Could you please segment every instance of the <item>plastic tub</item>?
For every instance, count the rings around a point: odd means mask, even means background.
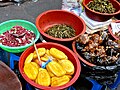
[[[49,10],[47,11],[46,11],[39,15],[38,16],[36,19],[36,25],[39,31],[43,37],[46,41],[51,41],[63,44],[67,43],[67,44],[71,42],[82,34],[85,33],[86,29],[86,26],[84,21],[78,16],[71,12],[70,12],[63,10]],[[56,25],[59,24],[65,24],[70,26],[75,29],[76,33],[75,32],[76,36],[75,37],[62,39],[61,38],[57,38],[50,36],[44,32],[48,29],[48,28],[52,26]]]
[[[33,31],[35,33],[36,37],[34,41],[36,42],[39,38],[40,35],[39,32],[34,24],[28,21],[24,20],[10,20],[6,21],[0,24],[0,34],[3,34],[1,33],[8,31],[6,30],[10,30],[13,26],[19,25],[24,27],[25,29]],[[4,50],[8,52],[17,53],[19,53],[23,51],[30,46],[34,44],[32,43],[28,44],[24,46],[16,47],[11,47],[0,44],[0,47]]]
[[[50,87],[42,86],[38,84],[37,84],[33,81],[29,79],[26,75],[23,70],[24,62],[27,56],[35,50],[33,46],[30,47],[24,51],[20,57],[19,64],[19,70],[25,80],[33,86],[39,89],[52,90],[61,90],[62,88],[62,90],[70,86],[74,83],[75,83],[75,82],[78,78],[80,74],[81,70],[81,68],[79,60],[75,54],[72,52],[74,51],[72,51],[68,48],[62,45],[56,43],[49,42],[45,43],[40,43],[36,44],[37,48],[43,47],[47,49],[49,49],[53,47],[58,49],[65,53],[68,57],[69,61],[70,59],[73,64],[75,68],[75,72],[72,78],[69,82],[64,85],[55,87]]]
[[[92,10],[87,7],[87,5],[90,1],[94,1],[92,0],[83,0],[83,5],[85,8],[85,12],[88,17],[93,20],[103,22],[101,21],[106,21],[113,17],[114,16],[120,13],[120,3],[116,0],[109,0],[113,5],[113,6],[116,10],[116,12],[111,14],[103,13],[97,12]]]

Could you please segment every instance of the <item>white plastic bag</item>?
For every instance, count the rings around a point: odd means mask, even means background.
[[[80,15],[83,10],[82,1],[84,0],[63,0],[62,5],[62,10],[66,10],[72,12],[73,12],[78,15]]]

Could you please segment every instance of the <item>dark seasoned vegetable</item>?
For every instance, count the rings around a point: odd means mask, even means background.
[[[111,4],[109,0],[92,0],[94,1],[90,1],[87,5],[90,9],[101,13],[110,13],[108,14],[114,13],[116,9],[113,7],[112,2]]]
[[[119,32],[115,32],[115,36],[120,39],[120,30]]]
[[[76,41],[76,47],[79,54],[86,60],[94,64],[99,65],[110,65],[115,63],[118,59],[119,57],[120,59],[120,43],[116,40],[112,40],[110,34],[105,31],[100,31],[102,32],[98,32],[94,34],[89,34],[81,35]],[[90,38],[88,39],[86,39],[86,37],[83,36],[87,36],[87,38]],[[84,40],[85,42],[85,43],[83,42]]]
[[[75,36],[75,30],[71,27],[67,25],[63,24],[59,24],[54,26],[53,26],[48,29],[45,33],[56,38],[70,38]]]

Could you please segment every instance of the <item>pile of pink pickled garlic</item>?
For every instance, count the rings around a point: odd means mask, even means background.
[[[6,46],[15,47],[21,46],[25,46],[27,44],[31,43],[33,39],[34,40],[36,37],[33,31],[26,30],[24,27],[20,26],[16,26],[12,27],[10,30],[8,30],[0,35],[0,43]]]

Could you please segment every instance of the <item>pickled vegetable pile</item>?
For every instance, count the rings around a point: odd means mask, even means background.
[[[119,32],[115,32],[115,36],[120,39],[120,30]]]
[[[75,30],[70,26],[63,24],[57,24],[59,25],[55,25],[49,28],[45,33],[53,37],[58,38],[71,38],[75,36]]]
[[[24,63],[24,67],[23,68],[24,72],[27,76],[28,78],[32,80],[36,83],[43,86],[60,86],[65,84],[69,82],[72,77],[72,76],[74,73],[75,69],[73,64],[69,59],[68,61],[68,57],[65,54],[65,53],[53,47],[53,48],[48,49],[42,48],[38,48],[38,52],[40,57],[42,58],[40,58],[43,64],[45,62],[51,57],[52,57],[52,61],[47,64],[45,69],[40,67],[36,52],[35,50],[34,52],[29,54],[26,59]]]
[[[33,41],[36,37],[34,33],[34,32],[31,31],[24,28],[25,27],[19,26],[15,26],[13,27],[9,30],[8,30],[0,35],[0,43],[6,46],[14,47],[23,46],[32,42],[32,39]]]
[[[94,1],[90,1],[87,5],[89,9],[90,8],[92,10],[102,13],[110,13],[108,14],[114,13],[116,9],[113,7],[112,2],[111,4],[109,0],[92,0]]]
[[[84,34],[80,36],[76,42],[76,46],[77,50],[80,55],[81,56],[86,60],[91,63],[98,65],[112,65],[119,60],[120,60],[120,44],[119,40],[113,40],[112,36],[107,32],[106,31],[102,31],[91,35],[92,34]]]

